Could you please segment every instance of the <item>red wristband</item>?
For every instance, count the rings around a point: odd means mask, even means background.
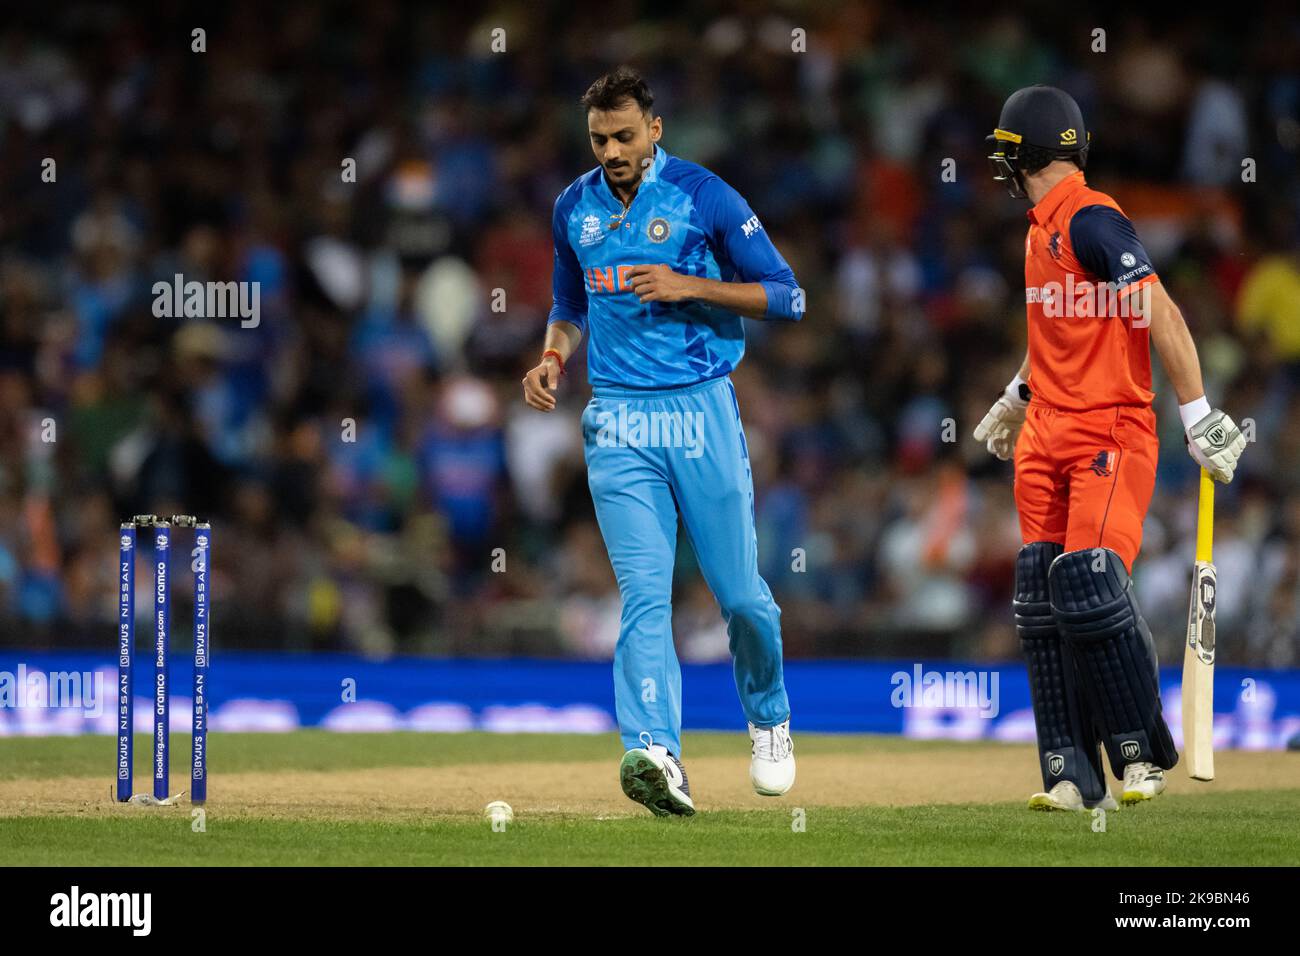
[[[548,355],[553,355],[560,367],[561,376],[565,374],[565,363],[562,355],[555,349],[547,349],[542,354],[543,361]]]

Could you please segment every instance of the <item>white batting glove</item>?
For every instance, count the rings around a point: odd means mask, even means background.
[[[1231,417],[1221,410],[1212,410],[1186,430],[1186,434],[1189,452],[1195,461],[1208,471],[1215,480],[1226,484],[1232,480],[1239,458],[1246,445],[1246,441],[1240,430]]]
[[[1019,434],[1024,423],[1030,395],[1028,386],[1017,378],[1011,383],[975,429],[973,436],[977,441],[984,441],[989,452],[1002,461],[1009,460],[1013,455]]]

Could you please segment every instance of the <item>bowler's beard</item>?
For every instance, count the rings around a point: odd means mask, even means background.
[[[624,177],[616,180],[610,173],[609,169],[605,170],[607,180],[612,188],[630,191],[634,191],[639,187],[642,177],[641,173],[637,170],[633,164],[628,164],[618,168],[618,172]]]
[[[613,179],[607,166],[603,169],[608,183],[612,189],[625,191],[630,195],[635,194],[643,180],[645,170],[649,169],[653,161],[655,147],[652,146],[651,154],[636,161],[629,161],[618,169],[619,173],[627,174],[630,170],[632,175],[621,181]]]

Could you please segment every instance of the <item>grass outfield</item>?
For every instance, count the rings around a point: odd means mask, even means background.
[[[908,741],[897,738],[798,735],[799,782],[787,798],[766,801],[747,792],[747,739],[737,734],[691,734],[685,739],[686,763],[701,812],[691,819],[656,819],[621,796],[616,779],[618,744],[608,736],[379,734],[351,735],[306,731],[285,735],[213,735],[212,779],[203,832],[195,832],[192,807],[153,808],[117,805],[110,799],[111,737],[0,738],[0,863],[26,865],[1079,865],[1293,865],[1300,861],[1300,760],[1288,754],[1221,754],[1218,781],[1195,786],[1176,768],[1169,793],[1149,804],[1106,814],[1104,833],[1087,814],[1037,814],[1024,809],[1024,798],[1036,783],[1033,749],[1017,745]],[[517,815],[505,832],[494,832],[481,814],[490,799],[507,799]],[[148,738],[137,738],[137,792],[148,787]],[[173,788],[179,787],[188,737],[173,734]]]

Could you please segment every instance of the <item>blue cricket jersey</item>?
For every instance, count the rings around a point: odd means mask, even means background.
[[[569,321],[588,335],[588,374],[592,384],[655,389],[691,385],[728,374],[740,362],[745,345],[743,319],[730,311],[698,301],[641,303],[631,288],[629,273],[634,265],[664,263],[676,272],[718,280],[762,283],[767,295],[767,318],[798,321],[803,308],[795,276],[742,196],[705,167],[670,156],[659,146],[622,223],[616,222],[624,207],[598,166],[577,179],[558,196],[553,215],[554,246],[553,305],[547,322]]]

